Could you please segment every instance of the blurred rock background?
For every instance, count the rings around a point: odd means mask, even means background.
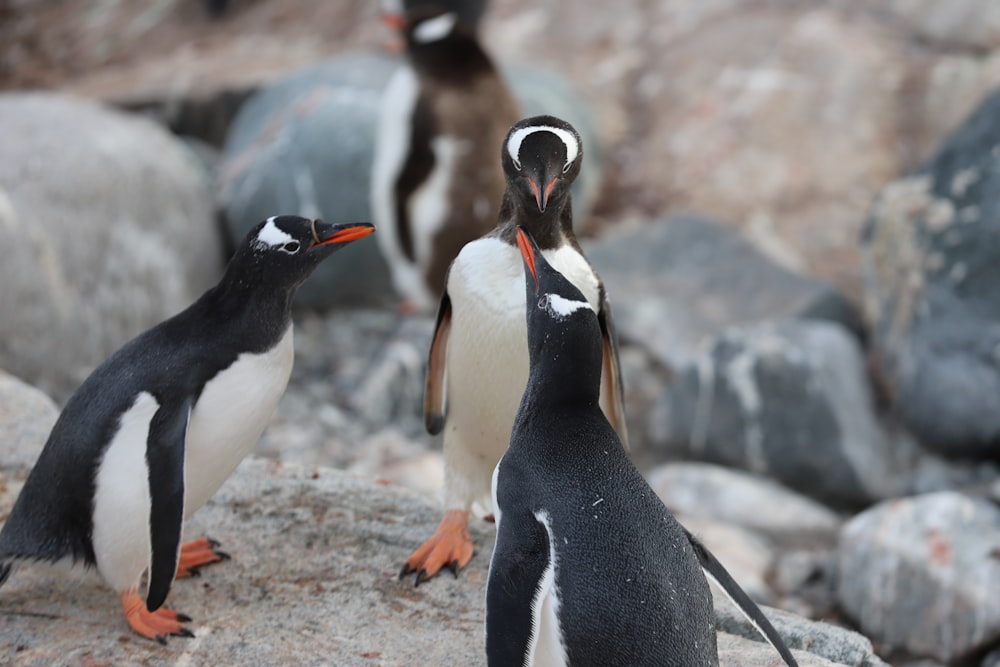
[[[492,1],[480,30],[530,114],[546,111],[569,118],[584,134],[586,161],[575,203],[577,231],[608,287],[618,323],[634,457],[669,507],[711,546],[757,601],[860,631],[892,666],[994,667],[1000,663],[1000,509],[1000,180],[1000,5],[993,0],[624,0],[618,3]],[[7,457],[0,482],[15,490],[46,432],[32,413],[41,389],[60,404],[91,369],[127,339],[185,306],[218,277],[233,242],[257,220],[279,211],[342,221],[367,219],[372,117],[382,84],[396,63],[375,2],[302,3],[295,0],[148,0],[7,0],[0,5],[0,367],[30,385],[0,403],[0,456]],[[401,484],[433,499],[441,482],[440,444],[424,434],[420,406],[431,319],[399,316],[377,245],[370,238],[345,252],[304,289],[297,313],[297,359],[291,385],[258,453],[294,465],[335,467],[365,479]],[[825,655],[839,664],[874,664],[875,658]]]

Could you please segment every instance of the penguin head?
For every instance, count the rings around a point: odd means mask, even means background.
[[[485,8],[485,0],[384,0],[383,5],[383,21],[404,35],[410,48],[436,43],[458,33],[469,35],[475,34]]]
[[[532,236],[523,226],[516,229],[518,246],[525,266],[527,334],[531,366],[558,363],[559,368],[546,370],[549,374],[565,376],[571,374],[584,378],[582,391],[599,390],[603,351],[601,331],[595,310],[576,286],[548,263]],[[596,372],[596,385],[589,386]]]
[[[375,231],[374,225],[367,223],[330,224],[322,221],[286,215],[267,218],[250,230],[231,260],[228,272],[237,274],[240,280],[262,282],[272,287],[293,289],[302,283],[323,260],[339,249],[351,242],[369,235]]]
[[[569,123],[552,116],[537,116],[521,120],[511,127],[504,142],[501,157],[508,189],[515,194],[515,200],[521,203],[522,207],[544,214],[547,209],[561,210],[570,196],[571,187],[580,170],[583,156],[582,142],[579,134]]]

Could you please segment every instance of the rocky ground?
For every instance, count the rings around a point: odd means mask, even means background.
[[[866,639],[803,620],[820,619],[862,632],[882,658],[900,667],[996,667],[1000,662],[1000,615],[991,583],[1000,575],[1000,487],[996,463],[1000,408],[1000,214],[1000,6],[990,0],[796,0],[628,1],[614,4],[492,2],[482,32],[526,107],[571,115],[585,137],[587,161],[575,202],[586,251],[607,283],[619,327],[634,457],[663,500],[715,551],[757,600],[795,613],[783,628],[796,646],[842,665],[877,665]],[[219,276],[227,249],[259,218],[281,210],[340,220],[366,219],[372,108],[394,61],[374,3],[233,0],[219,17],[194,0],[9,0],[0,7],[0,179],[0,243],[11,251],[0,265],[0,367],[36,389],[1,373],[0,428],[3,514],[47,432],[54,409],[38,388],[60,403],[91,369],[126,339],[183,307]],[[165,654],[126,635],[107,592],[28,572],[0,594],[0,654],[17,664],[46,664],[65,651],[82,664],[200,664],[233,651],[247,661],[352,664],[479,664],[481,587],[491,531],[475,525],[480,552],[466,577],[412,590],[392,578],[398,563],[432,527],[442,474],[440,444],[425,434],[419,410],[431,317],[398,315],[378,247],[367,238],[339,255],[306,287],[296,313],[296,364],[291,384],[257,452],[196,520],[238,556],[200,582],[180,582],[171,600],[198,620],[194,642],[173,641]],[[723,665],[770,664],[756,646],[724,634]],[[720,629],[742,634],[720,608]],[[302,192],[303,173],[321,187]],[[104,627],[121,640],[108,649]]]

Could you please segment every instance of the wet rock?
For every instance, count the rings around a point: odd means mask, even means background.
[[[44,93],[11,93],[0,95],[0,122],[4,138],[0,145],[0,243],[13,251],[0,264],[0,366],[63,399],[93,368],[127,340],[190,304],[222,274],[223,254],[206,176],[188,150],[157,124],[75,98]]]
[[[646,475],[650,485],[671,511],[685,517],[709,518],[744,527],[764,534],[781,543],[812,544],[827,542],[832,543],[840,526],[839,516],[819,503],[771,481],[737,470],[704,463],[672,463],[655,468]]]
[[[952,492],[944,492],[886,501],[856,516],[841,529],[838,553],[839,572],[837,594],[841,606],[865,634],[878,643],[915,656],[924,656],[950,664],[1000,640],[1000,603],[991,584],[1000,572],[997,549],[1000,544],[1000,510],[994,504]]]
[[[995,294],[1000,278],[1000,177],[997,170],[1000,141],[1000,92],[995,92],[979,108],[922,168],[886,187],[872,208],[862,243],[865,262],[866,311],[873,328],[878,367],[902,420],[922,444],[949,457],[996,458],[1000,453],[1000,304]]]

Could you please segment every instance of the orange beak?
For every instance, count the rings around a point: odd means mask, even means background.
[[[387,12],[381,15],[381,19],[382,23],[391,29],[400,32],[404,30],[406,26],[406,20],[402,14]]]
[[[536,285],[536,293],[539,288],[537,273],[535,263],[535,258],[533,244],[530,238],[523,228],[519,226],[516,231],[517,235],[517,240],[518,246],[526,264],[531,273]]]
[[[527,180],[536,200],[536,204],[541,212],[544,212],[551,192],[558,178],[559,177],[554,178],[545,188],[543,192],[535,181],[535,180],[529,177]]]
[[[343,243],[347,243],[368,236],[377,230],[375,226],[369,223],[355,223],[337,230],[329,237],[321,241],[317,241],[316,245],[325,245]],[[314,237],[315,235],[315,226],[314,228]]]

